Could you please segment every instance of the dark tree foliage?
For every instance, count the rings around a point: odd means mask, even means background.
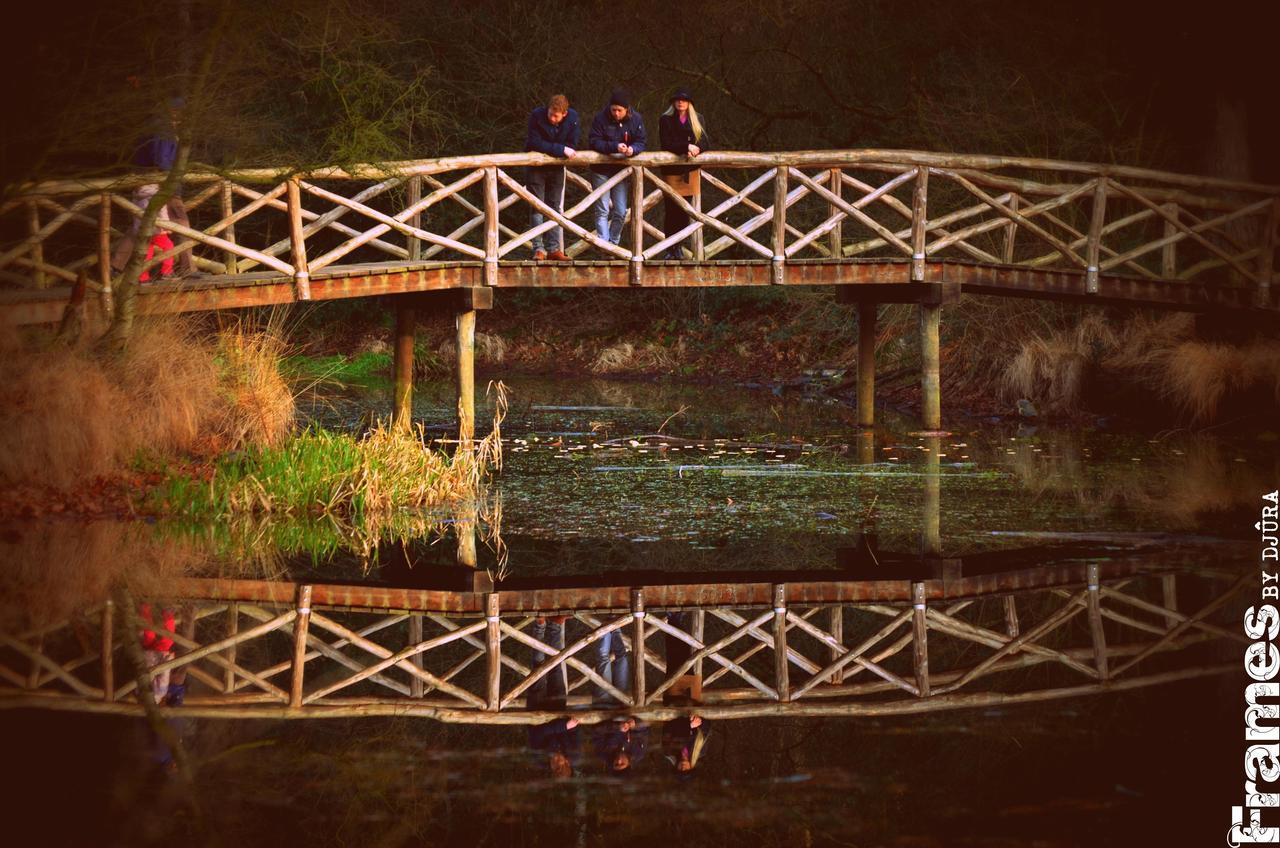
[[[526,112],[555,92],[564,92],[585,117],[602,106],[610,87],[627,86],[641,111],[656,117],[677,85],[689,86],[723,147],[744,149],[917,148],[1121,162],[1193,171],[1220,170],[1209,151],[1214,132],[1235,132],[1257,156],[1275,123],[1268,93],[1268,3],[1217,3],[1186,14],[1149,2],[1036,4],[1006,0],[900,3],[877,0],[711,0],[676,5],[648,0],[619,4],[588,0],[544,4],[503,0],[403,3],[386,0],[283,0],[269,4],[232,0],[229,34],[215,46],[214,74],[185,117],[194,162],[219,166],[267,164],[286,167],[519,149]],[[121,0],[69,5],[65,14],[33,16],[8,28],[4,75],[6,117],[0,152],[4,185],[53,176],[111,172],[122,167],[168,97],[186,94],[221,2],[186,0],[165,4]],[[1274,162],[1254,161],[1254,178],[1277,179]],[[1223,111],[1236,116],[1233,129],[1220,127]]]

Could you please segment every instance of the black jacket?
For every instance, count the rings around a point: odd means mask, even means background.
[[[608,105],[594,117],[588,136],[589,148],[593,151],[609,155],[616,154],[618,144],[624,143],[632,147],[636,155],[645,150],[647,139],[641,113],[631,108],[621,122],[614,120]],[[622,165],[594,165],[591,169],[598,173],[612,175],[621,170]]]
[[[711,149],[711,140],[704,124],[702,139],[695,139],[691,122],[681,123],[676,113],[661,115],[659,125],[660,144],[662,150],[686,157],[688,144],[696,144],[702,152]],[[662,174],[683,174],[693,170],[693,166],[666,166],[662,168]]]

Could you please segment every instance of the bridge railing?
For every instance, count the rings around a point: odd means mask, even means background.
[[[618,161],[587,152],[565,162],[536,154],[501,154],[391,163],[348,170],[329,168],[290,174],[266,169],[188,173],[182,189],[191,224],[164,222],[176,245],[146,262],[148,270],[181,253],[192,252],[197,268],[210,274],[290,276],[306,300],[311,275],[357,266],[405,267],[444,262],[482,263],[487,284],[495,284],[499,262],[527,257],[530,241],[555,226],[567,231],[569,256],[629,262],[631,283],[643,284],[644,269],[678,246],[688,260],[716,262],[749,260],[770,263],[772,282],[786,282],[788,267],[805,260],[903,262],[910,280],[924,280],[926,263],[942,260],[1083,274],[1092,293],[1101,274],[1169,281],[1214,279],[1255,289],[1265,302],[1274,276],[1277,232],[1280,227],[1280,187],[1127,168],[1045,160],[881,150],[768,153],[713,152],[691,160],[660,152]],[[35,287],[73,283],[82,271],[102,290],[110,291],[112,249],[142,218],[132,191],[139,185],[163,179],[157,173],[110,180],[59,181],[32,186],[0,206],[0,277],[13,284]],[[567,187],[563,212],[550,208],[525,189],[522,167],[567,164]],[[596,234],[594,203],[617,184],[626,184],[632,206],[617,245]],[[664,232],[663,205],[683,209],[690,222],[677,233]],[[673,186],[663,169],[698,164],[700,178]],[[596,189],[583,174],[599,164],[620,168]],[[536,227],[528,222],[535,209],[546,219]]]
[[[686,605],[677,610],[659,605],[664,588],[633,589],[625,606],[503,610],[500,593],[484,594],[479,611],[462,610],[470,600],[443,592],[435,609],[327,605],[337,596],[369,600],[361,587],[297,587],[293,600],[264,600],[259,591],[182,600],[175,631],[152,628],[176,643],[176,656],[155,658],[145,671],[126,674],[127,641],[139,637],[110,602],[66,621],[0,635],[0,705],[138,713],[138,683],[185,669],[192,687],[184,709],[224,717],[414,714],[479,723],[543,722],[567,706],[587,710],[588,721],[621,711],[649,717],[670,716],[694,701],[705,716],[738,717],[756,714],[884,714],[1054,698],[1162,682],[1238,667],[1239,653],[1226,665],[1213,645],[1246,645],[1228,605],[1251,577],[1188,572],[1104,578],[1098,564],[1080,568],[1083,580],[1043,585],[1036,589],[955,597],[934,581],[912,583],[904,600],[842,602],[840,583],[766,587],[763,604],[748,600]],[[1036,666],[1038,687],[1008,687],[1009,672]],[[559,639],[532,624],[557,614],[570,617]],[[632,657],[629,674],[600,663],[602,653]],[[559,707],[545,705],[554,678],[559,677]]]

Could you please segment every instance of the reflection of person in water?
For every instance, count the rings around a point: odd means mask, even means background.
[[[528,732],[530,748],[535,751],[545,753],[550,773],[557,778],[567,778],[572,776],[580,754],[578,730],[579,722],[571,718],[560,718],[538,726],[530,726]]]
[[[606,770],[616,774],[626,773],[636,764],[642,760],[646,752],[649,730],[648,725],[632,716],[603,722],[596,727],[593,743],[597,755],[603,759]]]
[[[530,749],[547,754],[549,770],[554,777],[565,778],[572,776],[575,764],[579,757],[578,720],[570,718],[559,718],[541,725],[531,726],[528,731]],[[567,704],[567,672],[561,664],[530,686],[526,704],[532,710],[564,710]],[[531,626],[530,635],[546,646],[557,651],[564,651],[566,616],[543,617],[539,615]],[[535,669],[547,660],[548,655],[535,647],[533,659]]]
[[[662,723],[662,747],[665,758],[682,774],[689,774],[696,767],[708,734],[705,721],[698,714],[694,713]],[[664,704],[670,706],[695,706],[701,702],[701,677],[695,674],[685,674],[662,695]],[[665,636],[665,648],[667,671],[671,675],[688,661],[692,653],[692,645],[668,632]],[[685,610],[667,613],[666,620],[674,628],[686,633],[690,632],[691,614]]]
[[[662,746],[665,758],[672,764],[678,773],[685,774],[692,772],[697,765],[708,735],[702,718],[697,713],[664,722],[662,728]]]

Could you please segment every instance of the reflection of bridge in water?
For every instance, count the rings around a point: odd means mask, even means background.
[[[196,578],[175,580],[166,599],[180,609],[175,657],[149,670],[152,675],[185,667],[191,690],[180,712],[201,717],[282,718],[408,715],[479,724],[538,724],[565,713],[531,706],[525,698],[549,674],[566,674],[569,709],[587,722],[623,712],[655,720],[689,712],[688,701],[665,701],[695,681],[702,691],[696,711],[707,717],[887,715],[1044,700],[1134,688],[1238,669],[1239,661],[1222,662],[1222,645],[1245,641],[1229,605],[1250,575],[1200,566],[1202,553],[1182,556],[1112,557],[1101,563],[1073,559],[1029,569],[968,574],[961,560],[937,560],[926,573],[883,579],[528,588],[483,592]],[[117,604],[109,601],[80,615],[23,633],[0,634],[0,707],[30,707],[139,716],[138,679],[123,672],[129,633]],[[642,645],[645,662],[632,662],[628,683],[617,686],[594,668],[597,642],[617,630],[633,659]],[[545,645],[528,632],[536,616],[568,615],[565,646]],[[688,659],[673,669],[665,660],[679,642],[688,646]],[[617,701],[609,709],[591,706],[594,686]],[[683,610],[684,629],[672,625],[667,613]]]

